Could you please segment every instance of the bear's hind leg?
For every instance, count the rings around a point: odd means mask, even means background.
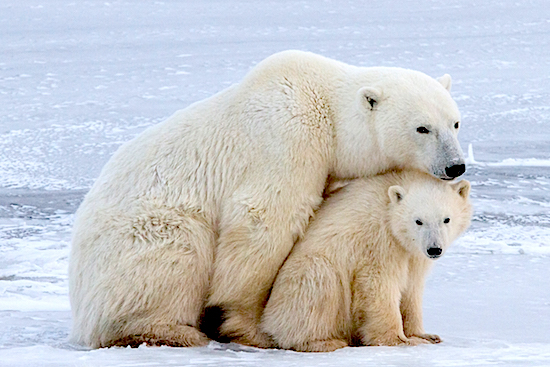
[[[136,237],[133,244],[135,250],[128,255],[124,266],[119,262],[114,274],[103,285],[107,300],[112,300],[108,307],[104,307],[103,319],[98,330],[100,346],[125,345],[135,346],[144,343],[152,345],[202,346],[207,344],[209,340],[198,328],[199,318],[207,296],[212,268],[215,238],[212,228],[200,215],[183,215],[186,213],[166,211],[164,215],[150,216],[136,229],[142,238]]]

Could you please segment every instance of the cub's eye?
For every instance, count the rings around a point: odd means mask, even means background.
[[[419,220],[416,220],[415,223],[420,226],[423,225],[423,222]]]
[[[446,224],[448,224],[450,222],[450,218],[445,218],[443,222]]]
[[[460,123],[459,122],[455,122],[454,127],[456,129],[458,129],[460,125]]]
[[[416,129],[418,133],[425,134],[429,134],[430,131],[425,127],[423,126],[421,126]]]

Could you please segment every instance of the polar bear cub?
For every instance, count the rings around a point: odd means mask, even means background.
[[[297,243],[278,274],[262,318],[262,329],[271,336],[279,347],[300,351],[319,352],[331,351],[349,345],[415,345],[421,343],[437,343],[441,341],[438,336],[425,333],[422,320],[422,299],[425,276],[434,260],[442,256],[450,244],[469,227],[472,211],[469,199],[470,183],[466,180],[450,184],[416,171],[392,172],[366,179],[357,179],[332,194],[322,206],[303,238]]]

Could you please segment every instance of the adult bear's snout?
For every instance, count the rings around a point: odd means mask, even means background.
[[[448,177],[451,178],[455,178],[460,176],[465,173],[466,168],[464,164],[456,164],[458,165],[453,165],[445,168],[445,172]]]

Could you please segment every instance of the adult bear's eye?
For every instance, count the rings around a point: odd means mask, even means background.
[[[455,122],[454,127],[456,129],[458,129],[460,124],[459,122]]]
[[[416,224],[420,226],[423,225],[423,222],[419,220],[416,220]]]
[[[422,126],[421,126],[417,128],[417,132],[423,134],[428,134],[430,132],[426,127]]]
[[[445,224],[448,224],[450,222],[450,218],[445,218],[444,221]]]

